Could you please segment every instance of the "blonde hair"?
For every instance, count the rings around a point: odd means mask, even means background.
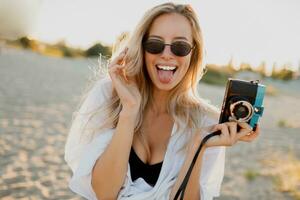
[[[190,5],[185,5],[170,3],[166,3],[154,7],[145,13],[144,17],[142,19],[138,24],[135,30],[125,43],[128,48],[127,56],[124,58],[126,63],[126,75],[135,79],[142,98],[139,113],[135,127],[135,132],[141,127],[143,116],[146,106],[152,102],[152,84],[149,84],[151,81],[145,67],[144,58],[144,53],[142,45],[143,40],[146,39],[150,27],[153,21],[159,16],[164,14],[177,13],[186,17],[189,21],[192,28],[193,42],[195,46],[192,52],[190,66],[182,80],[170,93],[167,110],[177,124],[180,129],[183,124],[185,129],[197,129],[201,128],[201,123],[204,115],[209,115],[216,116],[217,112],[217,109],[206,102],[198,96],[197,87],[199,81],[203,75],[204,67],[203,57],[204,51],[202,34],[196,14]],[[113,89],[110,100],[100,107],[95,113],[101,113],[105,112],[106,120],[98,123],[101,123],[97,130],[107,128],[115,128],[117,124],[122,107],[120,100],[115,90]]]

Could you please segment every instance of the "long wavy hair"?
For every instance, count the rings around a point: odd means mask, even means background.
[[[199,97],[198,92],[197,85],[203,74],[205,64],[203,60],[204,56],[204,47],[202,34],[196,14],[190,5],[186,5],[170,3],[166,3],[154,7],[146,12],[134,31],[128,38],[125,45],[129,48],[126,57],[124,58],[126,63],[126,75],[135,79],[142,98],[140,108],[135,127],[136,133],[141,127],[143,116],[146,106],[152,102],[153,98],[152,94],[153,86],[150,78],[147,72],[144,59],[144,52],[142,42],[146,39],[152,23],[157,17],[164,14],[177,13],[186,17],[189,21],[192,28],[192,34],[195,47],[192,52],[190,65],[182,81],[171,90],[169,95],[167,111],[172,117],[178,128],[183,128],[187,130],[199,129],[204,115],[208,115],[217,116],[218,110],[214,107]],[[102,129],[107,128],[115,128],[119,119],[119,115],[122,109],[122,105],[116,92],[113,88],[110,100],[93,112],[90,118],[105,114],[106,117],[102,120],[97,128],[97,132]],[[111,56],[113,57],[117,55],[117,51]]]

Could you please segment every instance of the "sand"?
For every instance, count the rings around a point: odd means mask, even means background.
[[[45,57],[32,52],[8,49],[2,49],[0,53],[0,172],[0,199],[82,199],[68,189],[68,181],[72,175],[64,160],[64,146],[71,121],[71,117],[77,106],[80,97],[87,85],[92,72],[88,66],[97,67],[97,59],[66,59]],[[244,199],[248,200],[267,199],[293,199],[291,194],[287,192],[280,192],[276,187],[273,177],[268,172],[272,169],[263,162],[273,159],[274,155],[278,158],[283,158],[291,154],[299,161],[300,157],[300,119],[299,92],[300,84],[296,82],[299,86],[286,93],[282,92],[277,96],[267,96],[265,100],[265,112],[261,124],[262,131],[258,140],[252,143],[240,143],[227,149],[226,171],[219,199]],[[224,87],[201,84],[200,90],[203,97],[211,100],[214,105],[221,105],[224,93]],[[277,126],[279,120],[286,120],[291,123],[289,128]],[[245,175],[253,172],[256,174],[252,180]],[[281,91],[285,90],[282,83]]]

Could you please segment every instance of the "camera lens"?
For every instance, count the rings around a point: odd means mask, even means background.
[[[251,104],[247,101],[242,100],[231,104],[230,107],[230,111],[231,119],[235,121],[243,122],[247,122],[253,115],[253,108]]]
[[[238,104],[234,107],[233,112],[234,115],[237,119],[244,118],[249,114],[249,112],[248,108],[241,103]]]

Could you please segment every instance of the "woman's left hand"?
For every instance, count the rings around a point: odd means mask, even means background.
[[[231,146],[235,144],[238,141],[250,142],[254,140],[259,135],[260,131],[258,124],[255,131],[253,131],[251,126],[248,124],[244,122],[226,122],[224,123],[215,125],[212,129],[211,133],[212,132],[220,130],[222,134],[215,136],[211,137],[205,144],[205,147],[218,146]],[[240,127],[239,132],[237,128],[237,127],[239,126]],[[203,140],[203,135],[202,138]]]

